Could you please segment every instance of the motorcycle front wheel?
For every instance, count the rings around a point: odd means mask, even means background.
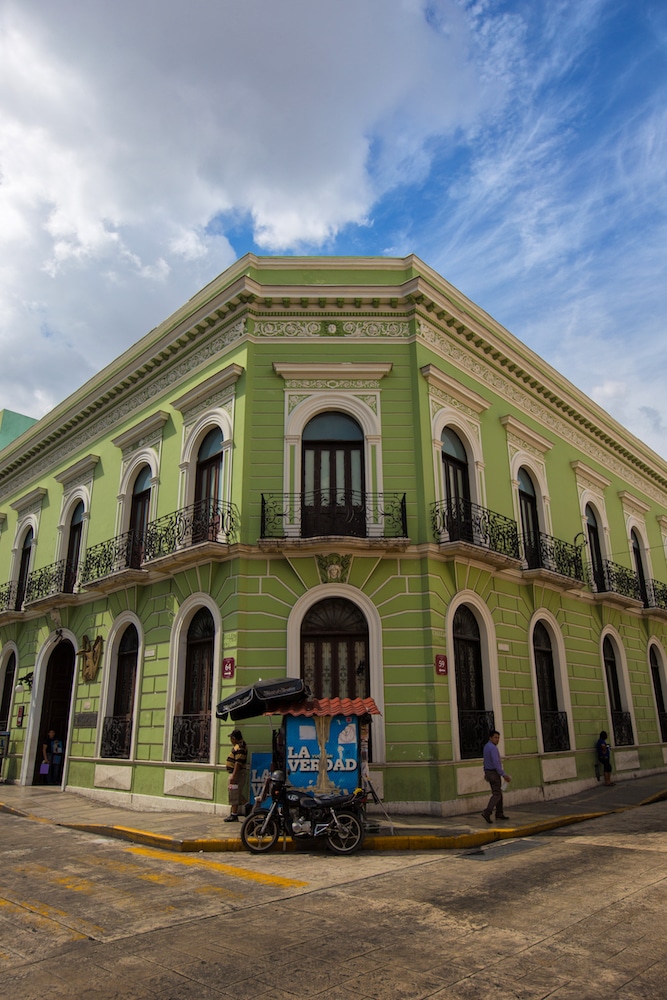
[[[326,841],[329,848],[335,853],[343,855],[352,853],[360,848],[364,839],[364,830],[360,820],[353,812],[338,812],[336,815],[338,826],[333,828],[326,836]]]
[[[252,853],[263,853],[270,850],[277,842],[279,835],[278,825],[273,817],[267,818],[266,813],[259,813],[246,818],[240,830],[240,838],[245,848]]]

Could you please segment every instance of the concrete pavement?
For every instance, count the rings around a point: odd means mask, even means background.
[[[478,812],[452,817],[424,815],[393,815],[388,807],[390,822],[381,814],[371,813],[364,849],[390,851],[472,848],[503,839],[523,837],[657,801],[667,799],[667,770],[645,777],[620,779],[610,788],[600,782],[577,794],[561,798],[511,806],[509,820],[489,826]],[[101,802],[73,791],[47,786],[24,786],[0,783],[0,811],[103,836],[109,836],[178,852],[210,851],[215,852],[243,850],[239,835],[240,824],[225,823],[220,815],[197,812],[141,812]]]

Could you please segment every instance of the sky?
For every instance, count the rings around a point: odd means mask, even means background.
[[[0,407],[40,418],[243,254],[417,255],[667,459],[667,2],[660,0],[113,0],[0,0]]]

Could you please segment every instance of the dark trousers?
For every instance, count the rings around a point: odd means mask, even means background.
[[[501,775],[495,770],[485,770],[484,773],[485,780],[490,784],[492,793],[484,813],[490,817],[495,809],[496,813],[496,818],[501,818],[504,812],[503,803],[503,797],[501,787]]]

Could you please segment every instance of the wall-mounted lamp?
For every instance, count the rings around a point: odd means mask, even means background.
[[[27,685],[29,690],[32,690],[34,674],[34,672],[30,672],[19,678],[15,690],[17,692],[22,692],[25,690],[24,685]]]

